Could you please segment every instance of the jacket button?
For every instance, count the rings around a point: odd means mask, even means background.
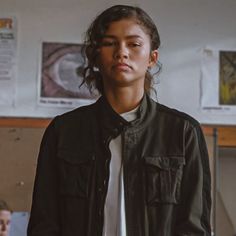
[[[102,188],[101,187],[97,190],[100,192],[102,192]]]

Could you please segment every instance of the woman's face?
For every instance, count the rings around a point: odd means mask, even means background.
[[[151,51],[151,46],[150,37],[145,31],[142,26],[137,23],[134,19],[125,19],[111,23],[102,40],[101,45],[99,49],[99,54],[97,64],[101,74],[103,78],[104,90],[112,88],[125,87],[132,87],[135,89],[144,89],[144,84],[145,76],[147,69],[155,64],[157,60],[158,56],[157,50]]]
[[[6,210],[0,210],[0,236],[8,236],[9,234],[10,225],[11,217],[11,212]]]

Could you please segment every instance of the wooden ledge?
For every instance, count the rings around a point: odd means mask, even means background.
[[[232,126],[212,125],[202,125],[202,128],[205,136],[213,136],[215,135],[215,131],[213,130],[217,129],[217,136],[218,144],[219,146],[232,147],[236,147],[236,126]],[[50,118],[22,118],[0,117],[0,127],[29,128],[45,128],[48,126],[52,119]]]
[[[0,118],[0,127],[11,127],[18,128],[46,128],[50,122],[52,120],[49,118],[11,118],[5,117],[7,118]]]
[[[217,142],[219,146],[226,147],[236,147],[236,126],[226,126],[220,125],[212,126],[202,125],[202,128],[205,135],[214,135],[214,130],[216,127]]]

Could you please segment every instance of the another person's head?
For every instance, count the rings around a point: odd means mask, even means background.
[[[8,236],[9,234],[11,218],[11,215],[12,211],[5,201],[1,200],[0,201],[0,236]]]
[[[104,86],[103,81],[104,73],[103,66],[106,71],[106,65],[101,65],[106,57],[101,58],[100,53],[104,47],[115,47],[111,44],[115,42],[104,41],[104,38],[107,38],[107,33],[111,28],[115,31],[114,27],[117,26],[117,22],[121,22],[125,20],[132,22],[140,30],[136,32],[142,31],[148,38],[148,41],[151,59],[155,65],[151,65],[159,67],[157,61],[158,57],[157,50],[160,45],[160,40],[158,31],[155,24],[149,16],[145,11],[138,7],[129,6],[125,5],[117,5],[109,8],[96,17],[90,26],[86,34],[85,43],[85,50],[86,56],[88,60],[88,65],[84,71],[84,82],[91,88],[94,86],[102,94],[104,94]],[[151,66],[147,65],[145,72],[144,88],[145,92],[150,93],[153,83],[154,78],[150,71]],[[136,64],[136,66],[140,66],[140,60],[139,55],[133,58],[135,63],[139,60]],[[131,47],[136,47],[135,50],[139,50],[138,45],[134,45]],[[106,59],[104,63],[107,63]],[[155,54],[152,55],[153,51]],[[132,58],[131,61],[132,64]]]

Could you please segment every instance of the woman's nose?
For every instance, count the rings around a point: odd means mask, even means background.
[[[120,43],[122,44],[118,44],[116,47],[114,54],[115,59],[123,59],[121,58],[126,59],[128,58],[128,50],[127,48],[124,44]]]

